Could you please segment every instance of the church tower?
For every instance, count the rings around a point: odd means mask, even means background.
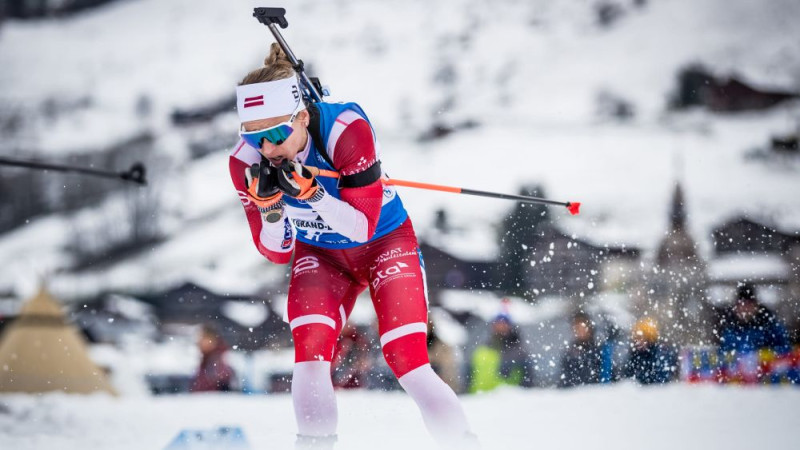
[[[698,253],[697,245],[689,233],[687,221],[687,211],[683,187],[678,181],[673,192],[667,230],[658,248],[655,258],[649,292],[644,307],[644,313],[656,319],[663,336],[675,344],[694,344],[707,343],[711,336],[710,332],[713,325],[711,308],[706,303],[707,272],[705,262]]]

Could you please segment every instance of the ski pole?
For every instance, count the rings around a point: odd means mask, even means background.
[[[579,215],[581,202],[563,202],[529,196],[497,193],[456,187],[424,183],[391,178],[382,178],[382,184],[406,187],[408,187],[477,196],[513,200],[525,203],[554,205],[566,207],[571,215]],[[339,173],[334,171],[321,169],[314,167],[305,166],[316,176],[335,178],[340,178]]]
[[[56,164],[33,161],[29,161],[17,160],[4,157],[0,157],[0,165],[36,169],[78,173],[101,177],[119,179],[136,183],[142,185],[146,185],[145,173],[146,173],[144,165],[140,163],[134,163],[128,171],[116,172],[107,170],[84,167]]]
[[[286,55],[292,64],[295,71],[300,77],[302,83],[306,90],[306,97],[313,102],[322,102],[322,89],[317,87],[304,71],[304,64],[302,60],[297,59],[285,40],[277,27],[286,28],[289,26],[285,16],[286,10],[281,8],[258,7],[254,9],[253,16],[261,23],[267,26]]]

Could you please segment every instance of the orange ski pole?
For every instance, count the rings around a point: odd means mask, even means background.
[[[382,178],[382,184],[406,187],[462,194],[494,198],[513,200],[526,203],[554,205],[566,207],[571,215],[579,215],[581,202],[562,202],[530,196],[506,194],[475,190],[463,188],[410,181],[390,178]],[[305,166],[316,176],[334,178],[339,178],[338,172]]]

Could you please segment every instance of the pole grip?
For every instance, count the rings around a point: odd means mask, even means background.
[[[303,166],[307,169],[315,176],[319,176],[337,179],[341,176],[338,172],[329,170],[322,169],[312,166]]]

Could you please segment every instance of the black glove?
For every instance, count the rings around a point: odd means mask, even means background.
[[[277,184],[279,189],[285,194],[300,200],[310,200],[318,191],[320,186],[317,182],[314,174],[306,167],[299,163],[291,161],[284,160],[277,175]]]
[[[263,199],[270,198],[279,192],[278,181],[278,170],[270,165],[268,161],[262,159],[259,164],[252,164],[246,171],[246,184],[248,192],[252,196],[256,198]]]
[[[271,223],[280,219],[282,212],[284,203],[282,199],[283,194],[278,187],[278,174],[279,170],[269,165],[268,161],[263,160],[258,164],[254,164],[245,170],[247,194],[250,199],[257,207],[267,221]]]

